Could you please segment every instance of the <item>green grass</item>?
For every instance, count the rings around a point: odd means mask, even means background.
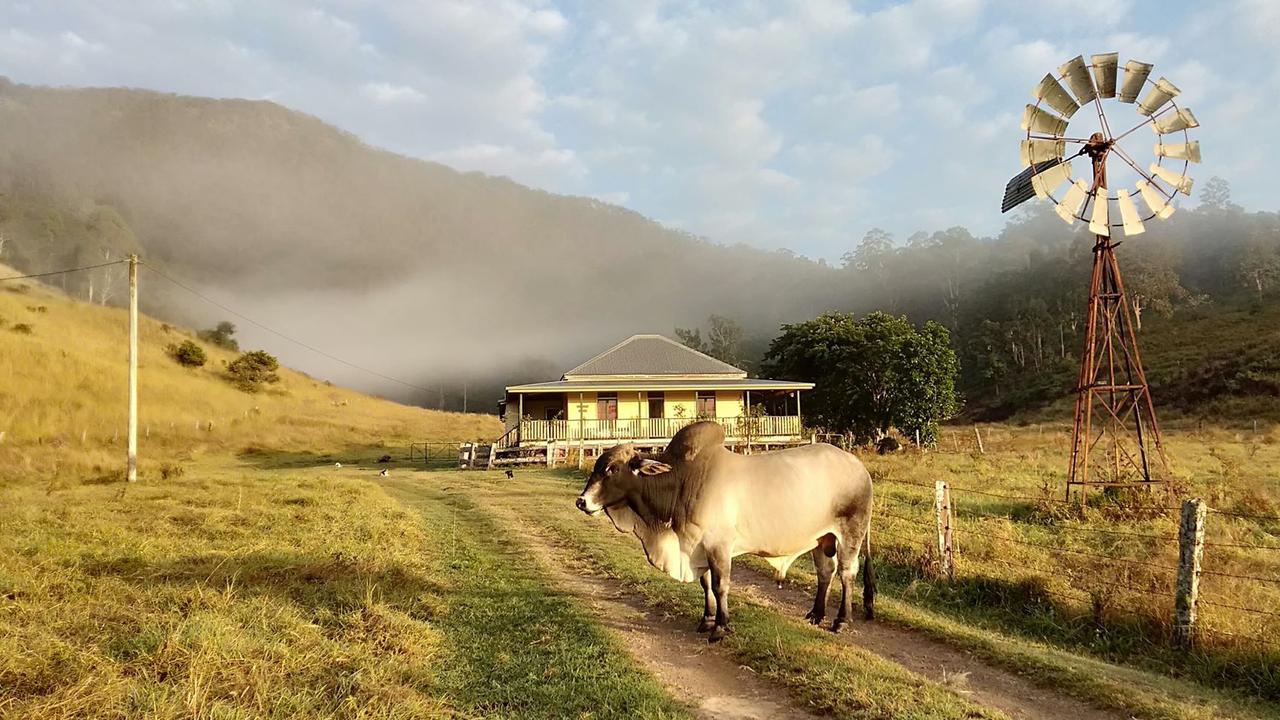
[[[948,718],[1004,718],[1003,713],[978,707],[955,692],[864,650],[838,642],[830,633],[756,603],[741,593],[734,596],[733,632],[722,644],[735,660],[784,687],[806,708],[842,717],[923,719]],[[576,557],[586,560],[599,572],[608,575],[658,609],[688,618],[691,627],[702,614],[702,593],[697,584],[679,584],[649,567],[634,537],[618,533],[604,519],[586,517],[571,506],[575,480],[565,473],[519,473],[515,482],[500,480],[500,473],[439,473],[426,482],[447,482],[455,491],[475,497],[478,508],[495,502],[518,516],[523,523],[545,530]],[[700,636],[690,642],[704,642]]]
[[[84,483],[48,492],[38,483],[0,490],[0,505],[9,508],[0,523],[0,717],[341,717],[345,718],[474,717],[687,717],[687,713],[588,616],[555,590],[475,511],[437,492],[398,489],[396,501],[370,482],[372,467],[266,469],[223,457],[191,468],[183,477],[137,484],[121,497],[118,486]]]
[[[1195,682],[1173,665],[1157,663],[1135,653],[1133,666],[1113,664],[1086,643],[1073,645],[1051,628],[1062,621],[1068,608],[1040,605],[1047,598],[1033,595],[1028,607],[1026,594],[1008,593],[1008,604],[993,612],[989,598],[971,605],[951,594],[944,584],[927,581],[913,571],[920,559],[906,561],[878,532],[877,561],[881,574],[881,618],[907,626],[1068,694],[1142,718],[1177,720],[1204,720],[1227,717],[1248,718],[1280,716],[1280,709],[1246,691]],[[519,472],[515,484],[481,472],[450,477],[449,485],[456,486],[475,476],[463,488],[519,513],[524,522],[544,528],[573,551],[658,607],[693,619],[701,614],[701,591],[695,586],[674,583],[648,566],[633,536],[617,533],[606,522],[586,519],[571,506],[571,498],[580,488],[577,472]],[[834,713],[864,713],[864,717],[877,717],[876,712],[903,712],[892,689],[900,677],[869,679],[866,674],[879,660],[873,656],[858,657],[853,650],[835,660],[824,658],[823,641],[830,637],[740,599],[735,606],[736,635],[726,641],[739,660],[791,689],[801,700]],[[808,684],[806,672],[835,663],[841,675],[837,697]],[[814,578],[805,558],[792,569],[792,579],[811,587]],[[857,691],[868,681],[883,689],[870,702]],[[1085,626],[1094,637],[1108,634],[1090,621]],[[796,645],[778,645],[778,633],[793,639]],[[742,558],[745,563],[765,570],[764,563]],[[842,665],[856,656],[855,669]],[[1245,659],[1240,667],[1257,667]],[[969,572],[981,572],[971,563]],[[1017,589],[1012,582],[1003,590]]]

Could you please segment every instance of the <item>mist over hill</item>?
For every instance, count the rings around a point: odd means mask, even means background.
[[[45,269],[96,255],[100,245],[122,253],[134,247],[260,321],[356,362],[423,385],[505,373],[518,359],[544,358],[557,368],[634,332],[664,332],[718,312],[735,317],[752,331],[769,332],[780,322],[808,316],[833,304],[831,270],[801,259],[739,246],[726,248],[662,226],[633,212],[589,198],[558,196],[492,177],[383,152],[313,118],[266,101],[214,100],[123,89],[48,89],[2,82],[0,91],[0,189],[11,203],[46,217],[2,218],[15,237],[7,257],[26,269]],[[272,345],[293,364],[367,389],[396,391],[372,378],[277,342]],[[197,324],[221,317],[216,310],[167,294],[160,309]],[[254,329],[241,323],[241,331],[255,341]],[[155,304],[157,287],[143,294]]]
[[[238,321],[243,345],[275,351],[290,365],[357,388],[431,406],[459,407],[465,382],[470,408],[488,410],[505,382],[546,379],[625,336],[697,325],[716,313],[742,325],[747,355],[758,356],[782,323],[804,320],[826,310],[888,310],[917,320],[937,319],[951,328],[971,406],[998,414],[1053,400],[1070,389],[1084,313],[1091,237],[1034,203],[1014,214],[998,237],[980,238],[957,226],[897,240],[877,230],[852,232],[842,268],[782,252],[713,243],[594,199],[562,196],[380,150],[314,118],[265,101],[206,99],[127,89],[56,89],[26,86],[0,79],[0,260],[30,272],[98,262],[132,252],[254,319],[352,362],[429,389],[416,391],[346,367]],[[1195,190],[1200,204],[1126,242],[1118,252],[1149,327],[1175,335],[1183,319],[1204,323],[1216,312],[1247,312],[1235,327],[1248,328],[1249,307],[1270,320],[1280,276],[1280,217],[1232,205],[1225,181],[1200,181]],[[143,274],[145,310],[199,328],[233,317],[150,274]],[[1252,346],[1250,363],[1234,367],[1224,393],[1280,395],[1280,359],[1264,345]],[[114,268],[60,279],[68,292],[109,304],[122,301],[122,273]],[[1156,377],[1156,396],[1187,397],[1194,372]],[[993,213],[1002,189],[992,188]]]

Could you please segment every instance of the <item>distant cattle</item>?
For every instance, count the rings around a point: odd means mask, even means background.
[[[705,610],[698,631],[710,633],[710,642],[721,640],[729,630],[728,596],[733,556],[751,554],[763,557],[775,568],[775,579],[782,580],[792,563],[808,551],[813,555],[818,577],[817,594],[808,618],[816,624],[823,620],[832,574],[838,571],[842,586],[841,606],[831,628],[838,632],[851,617],[852,582],[864,557],[863,601],[866,618],[874,617],[875,578],[869,550],[873,483],[859,459],[831,445],[816,444],[752,456],[737,455],[724,447],[724,429],[716,422],[698,422],[679,431],[663,453],[654,457],[638,453],[632,445],[619,445],[601,454],[576,505],[588,514],[606,513],[620,531],[635,533],[640,538],[651,565],[686,583],[698,578],[704,590]]]

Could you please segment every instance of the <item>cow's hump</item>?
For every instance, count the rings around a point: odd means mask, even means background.
[[[701,421],[692,424],[678,431],[669,443],[666,454],[670,457],[678,461],[688,462],[693,460],[706,450],[710,448],[723,447],[725,439],[725,432],[723,427],[718,423],[710,421]]]

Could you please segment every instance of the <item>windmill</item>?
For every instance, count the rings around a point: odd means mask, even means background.
[[[1053,201],[1057,215],[1070,225],[1083,220],[1095,237],[1086,322],[1086,334],[1078,380],[1067,494],[1078,488],[1082,504],[1091,487],[1150,487],[1167,479],[1168,465],[1134,329],[1134,320],[1115,253],[1117,230],[1127,237],[1143,234],[1147,222],[1167,219],[1174,211],[1176,194],[1190,195],[1192,181],[1187,172],[1191,162],[1200,162],[1200,146],[1187,132],[1200,126],[1191,111],[1174,102],[1180,90],[1164,77],[1151,80],[1152,64],[1129,60],[1120,70],[1118,53],[1094,54],[1088,64],[1080,55],[1059,66],[1056,74],[1046,74],[1032,92],[1035,103],[1026,105],[1022,120],[1021,163],[1026,169],[1009,181],[1001,208],[1004,213],[1034,196]],[[1132,105],[1138,116],[1132,127],[1113,133],[1102,101]],[[1141,142],[1147,132],[1154,132],[1153,161],[1143,167],[1120,141]],[[1135,178],[1132,188],[1108,185],[1108,164]],[[1086,131],[1069,133],[1074,117]],[[1072,173],[1077,159],[1087,172]],[[1076,114],[1092,103],[1095,113]]]

